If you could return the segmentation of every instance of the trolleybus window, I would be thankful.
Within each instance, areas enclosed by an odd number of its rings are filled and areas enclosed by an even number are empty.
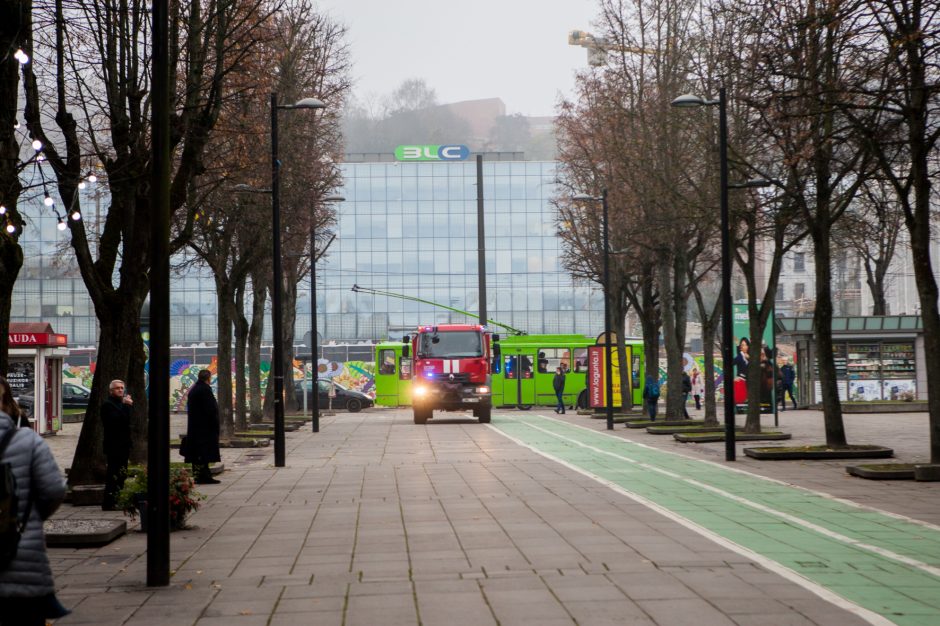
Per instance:
[[[386,349],[380,351],[380,355],[379,359],[381,364],[379,370],[379,374],[386,375],[395,374],[395,365],[396,355],[394,349]]]

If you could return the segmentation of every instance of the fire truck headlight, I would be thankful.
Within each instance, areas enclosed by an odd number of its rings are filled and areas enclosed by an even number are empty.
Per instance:
[[[490,393],[490,387],[486,386],[479,386],[481,387],[477,387],[476,392],[477,394],[481,394],[481,395]]]
[[[428,391],[427,387],[420,385],[414,386],[413,393],[414,397],[419,398],[427,396]]]

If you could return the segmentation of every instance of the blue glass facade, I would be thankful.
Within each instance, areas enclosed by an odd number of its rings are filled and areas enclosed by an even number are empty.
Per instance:
[[[466,316],[425,304],[389,296],[353,293],[353,285],[406,295],[476,313],[478,309],[476,163],[471,161],[403,163],[381,160],[344,163],[344,186],[337,192],[347,200],[337,205],[336,238],[318,265],[318,330],[325,341],[374,340],[397,336],[420,324],[473,321]],[[551,204],[556,166],[553,162],[490,160],[488,154],[483,166],[485,209],[488,318],[534,333],[568,333],[599,334],[603,325],[603,301],[595,284],[576,284],[562,267],[560,243],[555,234],[555,211]],[[63,234],[55,229],[55,217],[39,214],[21,238],[28,258],[16,287],[13,309],[14,321],[49,321],[58,332],[68,333],[71,345],[94,345],[97,333],[94,312]],[[215,296],[209,271],[190,266],[171,283],[172,343],[182,344],[215,342]],[[296,335],[299,343],[309,329],[310,283],[299,285]],[[83,199],[87,222],[93,223],[94,198]]]
[[[338,206],[337,238],[318,266],[318,328],[324,339],[371,339],[395,336],[420,324],[472,321],[465,316],[427,304],[386,296],[351,292],[353,285],[401,294],[472,312],[478,311],[476,163],[472,160],[446,163],[351,162],[344,165],[345,185],[339,192],[347,200]],[[594,285],[576,285],[561,265],[552,198],[556,165],[552,162],[484,160],[483,169],[488,318],[534,333],[599,333],[603,323],[603,301]],[[310,309],[308,302],[299,304],[301,311]]]

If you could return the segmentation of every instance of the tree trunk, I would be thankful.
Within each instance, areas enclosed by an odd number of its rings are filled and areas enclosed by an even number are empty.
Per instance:
[[[294,360],[294,341],[297,312],[297,285],[299,281],[295,265],[291,265],[285,269],[285,284],[283,290],[283,308],[284,318],[282,323],[284,364],[283,368],[284,378],[284,400],[285,414],[299,411],[295,391],[294,370],[293,366]]]
[[[845,446],[847,443],[837,385],[835,364],[833,354],[832,327],[832,303],[830,273],[831,255],[829,241],[830,230],[827,215],[823,215],[818,218],[816,226],[812,231],[814,248],[816,291],[816,303],[814,315],[814,335],[817,353],[817,364],[821,386],[825,428],[827,446]]]
[[[716,298],[710,315],[706,308],[699,284],[693,283],[691,289],[694,296],[702,328],[703,350],[703,358],[704,406],[705,410],[704,421],[707,426],[714,426],[718,424],[716,406],[716,387],[714,350],[716,345],[715,341],[718,325],[721,319],[720,315],[721,297]]]
[[[5,377],[8,373],[9,362],[8,358],[9,338],[9,329],[12,300],[12,293],[18,273],[22,267],[24,259],[22,249],[18,243],[11,238],[0,236],[0,375]]]
[[[17,116],[19,77],[20,63],[12,54],[30,34],[28,22],[30,18],[29,2],[8,2],[0,23],[0,48],[4,55],[0,62],[0,190],[0,201],[7,209],[9,218],[17,220],[17,205],[21,190],[19,166],[20,145],[14,123]],[[6,376],[8,372],[9,327],[13,287],[23,263],[23,252],[17,240],[19,235],[8,236],[4,231],[0,236],[0,375]]]
[[[69,486],[102,482],[104,477],[103,432],[100,420],[100,405],[107,398],[110,381],[117,379],[123,380],[134,401],[131,426],[132,450],[135,456],[139,456],[142,443],[146,441],[147,425],[147,403],[143,377],[143,345],[140,333],[140,302],[144,299],[135,293],[134,297],[112,297],[108,316],[99,315],[101,331],[89,404],[87,408],[68,477]],[[131,366],[142,365],[129,375]]]
[[[747,413],[744,430],[747,433],[761,433],[761,395],[764,373],[763,361],[764,357],[763,342],[764,325],[760,323],[759,316],[756,312],[756,294],[749,294],[749,299],[755,300],[749,303],[749,321],[748,330],[750,343],[749,350],[749,360],[747,372],[747,392],[748,396]]]
[[[215,280],[217,299],[217,396],[220,424],[220,435],[224,438],[231,438],[234,433],[234,424],[232,412],[232,342],[234,289],[232,284],[216,273]]]
[[[648,266],[643,268],[642,275],[642,282],[639,292],[641,306],[636,308],[643,334],[645,374],[652,375],[655,380],[659,381],[659,347],[660,319],[652,277],[651,268]],[[644,379],[640,384],[646,384]]]
[[[618,363],[620,363],[620,389],[622,401],[621,406],[623,411],[633,410],[633,398],[632,359],[627,357],[625,341],[625,319],[628,308],[623,298],[616,298],[616,302],[612,303],[613,329],[617,338],[617,347]]]
[[[267,295],[266,282],[260,275],[265,273],[263,267],[261,271],[252,273],[252,317],[249,331],[247,351],[249,390],[248,388],[250,420],[252,424],[262,423],[264,417],[263,404],[263,394],[261,386],[261,345],[264,328],[265,304]]]
[[[938,307],[938,287],[932,269],[931,250],[931,230],[930,183],[926,157],[921,150],[915,150],[912,163],[915,203],[914,209],[915,219],[908,219],[907,224],[910,235],[912,255],[921,308],[921,315],[924,327],[924,351],[926,358],[929,422],[930,460],[932,464],[940,464],[940,360],[936,356],[940,354],[940,311]]]
[[[247,343],[249,331],[249,324],[244,314],[244,293],[247,281],[243,278],[236,289],[235,306],[233,319],[234,323],[234,343],[235,369],[234,373],[235,385],[235,401],[233,409],[236,430],[242,431],[247,430],[246,407],[246,371]]]

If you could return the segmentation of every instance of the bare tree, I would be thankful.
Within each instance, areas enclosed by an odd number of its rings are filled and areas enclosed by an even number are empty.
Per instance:
[[[860,45],[854,58],[858,73],[850,88],[853,97],[844,108],[858,131],[864,135],[877,164],[880,176],[891,185],[902,212],[909,237],[924,329],[926,360],[931,462],[940,464],[940,361],[932,357],[940,352],[940,311],[938,307],[938,290],[931,253],[932,243],[932,183],[937,171],[937,148],[940,137],[940,83],[937,78],[940,71],[940,3],[917,0],[870,0],[859,7],[860,41],[869,45]]]
[[[100,470],[101,430],[98,412],[110,379],[121,378],[138,398],[145,398],[143,343],[140,334],[140,309],[149,290],[151,213],[150,173],[150,6],[143,0],[102,0],[94,3],[48,0],[35,4],[37,30],[26,44],[34,62],[24,66],[25,114],[29,131],[45,143],[45,153],[56,176],[60,196],[66,204],[80,209],[77,191],[87,149],[105,171],[111,198],[98,241],[90,241],[85,221],[69,221],[76,258],[102,331],[91,397],[69,477],[70,484],[89,483]],[[196,208],[186,204],[192,179],[205,168],[204,153],[228,92],[225,85],[229,74],[252,51],[256,30],[266,16],[264,0],[222,0],[204,5],[199,1],[173,4],[169,44],[172,93],[171,146],[174,162],[170,193],[171,214],[188,214],[170,247],[178,251],[188,238]],[[137,403],[132,424],[132,459],[145,456],[146,403]]]
[[[857,255],[865,271],[866,281],[873,298],[872,315],[888,315],[887,291],[893,284],[892,276],[889,272],[896,255],[899,236],[903,227],[904,215],[893,188],[885,180],[873,179],[863,184],[858,195],[836,227],[832,237],[837,245]]]
[[[833,226],[850,204],[869,171],[864,150],[860,150],[859,139],[838,109],[844,75],[844,60],[854,49],[855,24],[847,2],[822,3],[817,0],[801,0],[785,3],[750,0],[723,4],[725,18],[734,22],[743,45],[737,65],[746,71],[739,86],[753,119],[752,126],[780,167],[765,166],[761,174],[777,180],[788,206],[792,206],[807,230],[814,248],[816,291],[814,327],[827,445],[842,446],[847,444],[838,394],[832,347],[831,238]],[[765,293],[770,296],[777,286],[772,278]],[[764,315],[768,311],[756,310],[752,314]],[[772,297],[765,297],[765,304],[772,303]],[[760,371],[755,364],[750,372]]]
[[[4,207],[0,220],[0,375],[5,376],[8,370],[9,329],[13,287],[24,260],[23,251],[18,242],[24,222],[17,205],[22,189],[20,173],[24,164],[20,160],[20,141],[18,135],[18,97],[20,58],[16,51],[28,47],[31,5],[30,1],[12,0],[0,4],[0,80],[0,206]],[[14,227],[12,234],[5,228],[8,224]]]

